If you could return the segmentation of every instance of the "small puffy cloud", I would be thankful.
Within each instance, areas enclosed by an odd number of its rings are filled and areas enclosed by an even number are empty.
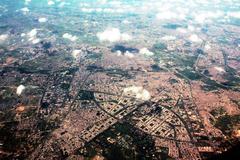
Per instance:
[[[1,35],[0,36],[0,43],[6,41],[8,39],[9,35],[7,34],[3,34]]]
[[[139,86],[132,86],[130,87],[124,88],[124,92],[123,90],[124,94],[125,94],[129,93],[135,95],[137,99],[140,99],[146,101],[150,99],[151,97],[150,93],[145,89],[143,87]]]
[[[183,34],[188,32],[187,29],[183,28],[177,28],[176,31],[182,33],[183,33]]]
[[[121,41],[129,41],[133,38],[131,36],[125,33],[122,33],[121,36]]]
[[[236,18],[240,19],[240,11],[236,12],[229,12],[226,14],[230,17]]]
[[[194,34],[192,34],[189,38],[189,40],[192,42],[199,43],[203,42],[202,41],[201,37],[200,39],[198,35]]]
[[[141,48],[140,50],[136,49],[137,51],[136,52],[132,51],[134,52],[128,51],[128,50],[123,52],[119,50],[118,49],[115,53],[118,55],[116,56],[125,56],[129,58],[133,58],[138,54],[144,55],[147,56],[152,56],[155,54],[146,48]]]
[[[38,37],[37,39],[37,34],[38,32],[36,28],[32,29],[31,31],[26,34],[24,34],[24,33],[20,35],[23,37],[26,35],[27,35],[28,39],[28,41],[30,41],[34,44],[36,44],[40,42],[41,41]]]
[[[20,33],[22,34],[19,36],[23,37],[27,35],[25,33]]]
[[[103,4],[107,3],[108,0],[98,0],[99,3]]]
[[[146,48],[141,48],[143,49],[140,49],[139,53],[143,55],[149,56],[153,56],[154,54],[154,53],[150,51]]]
[[[128,51],[127,51],[123,54],[126,56],[130,58],[133,58],[134,56],[134,54]]]
[[[156,18],[160,20],[168,20],[177,19],[182,20],[186,18],[184,14],[178,13],[177,13],[170,11],[166,10],[166,11],[161,12],[156,15]]]
[[[22,94],[26,87],[23,85],[19,85],[17,88],[16,93],[19,97],[21,94]]]
[[[76,36],[74,36],[68,33],[65,33],[65,35],[64,33],[62,37],[69,40],[74,42],[75,41],[79,38]]]
[[[35,44],[39,43],[41,40],[38,38],[36,38],[32,40],[32,43]]]
[[[37,35],[37,29],[35,28],[33,29],[29,32],[26,34],[30,37],[33,37]]]
[[[131,24],[131,22],[127,20],[122,21],[123,24]]]
[[[123,53],[119,50],[118,49],[115,53],[118,55],[116,56],[121,56],[122,54]]]
[[[176,13],[168,11],[164,11],[166,12],[161,12],[156,15],[157,19],[163,20],[172,19],[176,19],[178,15]]]
[[[22,8],[20,10],[24,13],[26,13],[30,11],[27,7]]]
[[[43,18],[39,18],[38,21],[41,23],[47,22],[47,18],[41,17]]]
[[[132,37],[126,33],[121,33],[119,29],[117,28],[109,28],[104,31],[99,33],[97,33],[97,37],[98,37],[100,41],[116,42],[121,41],[128,41],[132,39]]]
[[[203,14],[200,14],[195,16],[195,21],[199,23],[204,23],[207,18],[208,18],[207,15]]]
[[[187,29],[192,32],[195,31],[195,27],[191,25],[188,25]]]
[[[55,4],[54,1],[48,1],[48,5],[50,6]]]
[[[117,56],[125,56],[129,58],[134,58],[135,57],[135,53],[129,52],[131,51],[122,52],[119,50],[118,50],[115,52]]]
[[[98,12],[102,12],[104,10],[101,8],[96,8],[95,11]]]
[[[204,50],[207,51],[211,49],[211,45],[208,43],[204,46]]]
[[[167,41],[171,41],[176,40],[176,37],[174,36],[165,36],[161,38],[162,40]]]
[[[82,51],[83,50],[73,50],[72,53],[72,55],[75,59],[79,57],[79,56]]]
[[[59,8],[60,6],[60,8],[65,6],[66,3],[65,2],[61,2],[58,6]]]
[[[92,8],[81,8],[82,13],[83,12],[90,13],[96,11]]]
[[[207,11],[209,12],[200,13],[196,14],[195,17],[195,22],[203,24],[204,23],[207,21],[211,20],[209,19],[214,19],[219,18],[225,15],[224,14],[224,13],[220,11],[213,12]]]
[[[25,4],[28,5],[31,1],[32,0],[25,0]]]

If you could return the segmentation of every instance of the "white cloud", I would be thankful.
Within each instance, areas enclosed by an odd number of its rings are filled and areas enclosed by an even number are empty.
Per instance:
[[[204,46],[204,50],[207,51],[211,49],[211,45],[208,43]]]
[[[195,27],[191,25],[188,25],[187,29],[192,32],[195,31]]]
[[[41,17],[43,18],[39,18],[38,21],[41,23],[47,22],[47,18]]]
[[[200,14],[195,16],[195,21],[199,23],[204,23],[207,17],[208,16],[204,14]]]
[[[21,33],[21,37],[23,37],[27,35],[25,33]]]
[[[96,8],[95,11],[98,12],[102,12],[104,10],[101,8]]]
[[[178,28],[175,30],[181,33],[187,33],[187,29],[183,28]]]
[[[20,84],[17,88],[16,93],[19,97],[25,89],[25,86],[21,85]]]
[[[79,38],[76,36],[74,36],[68,33],[65,33],[65,35],[64,33],[62,37],[69,40],[74,42],[75,41]]]
[[[154,53],[150,51],[146,48],[141,48],[143,49],[140,49],[139,53],[147,56],[153,56],[154,54]]]
[[[164,11],[166,12],[161,12],[156,15],[157,19],[164,20],[171,19],[175,19],[177,16],[177,14],[169,11]]]
[[[207,12],[195,14],[195,22],[203,24],[204,23],[207,21],[211,20],[209,19],[214,19],[219,18],[224,16],[224,13],[220,11],[212,12],[209,11]]]
[[[103,4],[107,3],[108,0],[98,0],[99,3]]]
[[[32,0],[25,0],[25,4],[28,5],[31,1]]]
[[[37,34],[38,32],[36,28],[33,29],[29,32],[27,33],[28,39],[28,41],[30,41],[34,44],[36,44],[40,42],[40,40],[41,39],[37,38]],[[24,33],[20,35],[23,37],[26,35]]]
[[[176,40],[176,37],[175,36],[171,36],[167,35],[169,36],[165,36],[161,38],[161,39],[165,41],[169,41]]]
[[[48,1],[48,5],[50,6],[56,4],[52,1]]]
[[[202,39],[197,36],[199,35],[193,34],[189,37],[189,39],[191,42],[200,43],[202,42]]]
[[[130,58],[133,58],[134,56],[134,54],[128,51],[127,51],[123,54],[126,56]]]
[[[27,7],[25,7],[19,10],[23,11],[22,12],[26,13],[30,11]]]
[[[156,18],[160,20],[168,20],[177,19],[181,20],[185,19],[185,15],[182,13],[177,13],[170,11],[166,10],[166,11],[161,12],[156,15]]]
[[[131,24],[131,22],[127,20],[122,21],[123,24]]]
[[[36,44],[40,42],[40,39],[38,38],[36,38],[31,41],[33,42],[31,43]]]
[[[26,34],[30,37],[33,37],[37,35],[37,29],[35,28],[33,29],[29,32]]]
[[[136,86],[132,86],[130,87],[124,88],[124,94],[130,93],[135,95],[137,99],[140,99],[146,101],[150,99],[151,97],[150,93],[145,89],[142,87]]]
[[[83,12],[90,13],[94,11],[94,9],[90,8],[82,8],[81,11]]]
[[[0,42],[3,42],[8,39],[9,35],[7,34],[3,34],[1,35],[0,36]]]
[[[129,34],[125,33],[121,33],[119,29],[117,28],[109,28],[104,31],[99,33],[97,33],[97,37],[98,37],[100,41],[118,42],[119,41],[128,41],[132,39],[132,38]]]
[[[64,2],[62,2],[57,6],[61,8],[65,6],[66,3]]]
[[[228,12],[227,15],[234,18],[239,18],[240,20],[240,12],[239,11],[237,12]]]
[[[123,53],[119,50],[118,49],[115,53],[118,55],[116,56],[121,56],[122,54]]]
[[[72,55],[75,59],[79,57],[79,56],[82,51],[83,50],[73,50],[72,53]]]
[[[131,36],[125,33],[122,33],[121,36],[121,41],[129,41],[133,38]]]

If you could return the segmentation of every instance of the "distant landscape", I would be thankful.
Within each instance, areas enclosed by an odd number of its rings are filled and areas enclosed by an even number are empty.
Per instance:
[[[234,0],[83,0],[0,0],[0,159],[8,160],[49,160],[53,159],[74,160],[176,160],[240,159],[240,154],[238,150],[240,145],[240,1]]]

